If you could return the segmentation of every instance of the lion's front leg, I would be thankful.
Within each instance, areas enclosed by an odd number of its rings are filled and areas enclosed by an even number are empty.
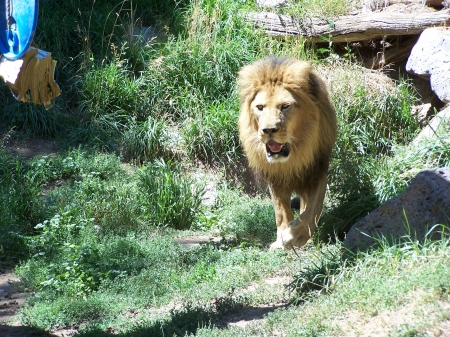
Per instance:
[[[296,219],[290,222],[289,227],[282,235],[291,239],[285,242],[285,245],[300,247],[306,244],[310,240],[316,229],[323,207],[323,203],[327,186],[327,179],[326,174],[322,174],[314,185],[309,191],[299,191],[302,203],[301,208],[301,212],[298,219]]]
[[[290,207],[290,200],[292,191],[282,188],[275,186],[270,186],[270,192],[274,207],[276,220],[277,230],[277,240],[270,245],[271,250],[280,248],[284,248],[285,242],[292,240],[290,237],[287,238],[283,236],[286,235],[290,228],[289,224],[294,218],[292,211]]]

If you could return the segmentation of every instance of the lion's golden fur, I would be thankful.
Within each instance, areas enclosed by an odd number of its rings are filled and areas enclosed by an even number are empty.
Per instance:
[[[240,138],[251,168],[268,183],[274,204],[277,224],[277,241],[270,247],[299,246],[305,244],[315,230],[318,218],[322,210],[327,181],[326,175],[332,150],[336,139],[336,116],[324,82],[313,71],[311,65],[307,62],[286,58],[265,58],[242,68],[238,75],[238,81],[241,111],[238,123]],[[301,213],[298,220],[294,220],[289,201],[294,191],[302,200]]]
[[[336,139],[336,121],[335,112],[330,100],[325,84],[313,71],[309,63],[292,59],[280,58],[267,58],[255,62],[242,68],[239,73],[238,82],[240,93],[241,111],[239,119],[239,127],[240,137],[251,168],[269,182],[276,182],[286,184],[305,184],[304,180],[318,170],[323,172],[328,169],[329,158]],[[264,143],[258,143],[255,139],[259,131],[258,122],[251,110],[250,106],[257,93],[262,90],[270,91],[278,86],[282,86],[293,93],[299,103],[294,112],[296,116],[288,121],[295,124],[293,131],[296,141],[292,148],[289,160],[283,163],[271,163],[267,161]]]

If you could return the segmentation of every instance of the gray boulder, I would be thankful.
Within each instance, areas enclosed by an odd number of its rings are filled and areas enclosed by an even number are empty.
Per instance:
[[[259,7],[264,8],[269,8],[284,7],[288,6],[288,0],[258,0],[256,1]]]
[[[428,231],[436,224],[450,226],[450,167],[445,167],[432,170],[425,170],[420,172],[411,182],[410,186],[401,194],[389,200],[378,208],[370,213],[364,218],[352,226],[343,243],[347,246],[352,249],[358,248],[364,250],[376,243],[374,239],[383,236],[387,238],[400,238],[406,235],[411,235],[412,238],[423,239]],[[441,228],[436,228],[435,233],[429,237],[433,238],[439,238]]]
[[[450,100],[450,29],[445,27],[430,28],[423,31],[412,50],[405,69],[409,72],[430,80],[431,87],[441,101],[449,104]]]

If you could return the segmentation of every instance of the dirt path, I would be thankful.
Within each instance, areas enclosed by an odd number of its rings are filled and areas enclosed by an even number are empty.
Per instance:
[[[57,335],[51,334],[43,330],[29,327],[21,325],[19,317],[17,315],[19,308],[25,303],[28,293],[17,286],[19,280],[13,273],[11,269],[0,270],[0,337],[44,337],[59,336]]]
[[[42,155],[58,154],[58,149],[55,142],[47,140],[39,139],[35,139],[19,140],[6,138],[4,142],[5,147],[14,154],[24,159],[30,159],[36,156]],[[0,133],[0,138],[2,136]]]
[[[78,331],[71,329],[63,329],[55,331],[51,333],[43,330],[29,327],[21,324],[18,314],[19,309],[25,302],[29,294],[18,286],[18,278],[11,269],[0,270],[0,337],[71,337]],[[236,326],[243,327],[252,322],[263,321],[268,313],[272,312],[279,308],[286,307],[286,303],[274,303],[270,305],[252,306],[243,308],[237,313],[232,314],[224,318],[221,326],[225,327],[230,326]],[[175,242],[190,248],[208,242],[219,242],[221,238],[206,236],[190,236],[192,237],[174,238]],[[280,286],[290,281],[287,277],[270,277],[263,283],[268,286]],[[256,291],[257,285],[252,284],[244,291],[249,292]]]

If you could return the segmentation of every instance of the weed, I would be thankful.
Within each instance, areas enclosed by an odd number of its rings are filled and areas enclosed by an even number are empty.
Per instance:
[[[342,276],[346,267],[347,259],[343,259],[342,254],[336,247],[327,250],[326,249],[318,250],[317,255],[311,258],[306,266],[301,269],[300,273],[294,276],[294,280],[289,284],[287,286],[288,290],[297,294],[296,302],[304,300],[315,293],[327,293],[331,292]],[[301,257],[297,255],[299,261],[302,261]]]

